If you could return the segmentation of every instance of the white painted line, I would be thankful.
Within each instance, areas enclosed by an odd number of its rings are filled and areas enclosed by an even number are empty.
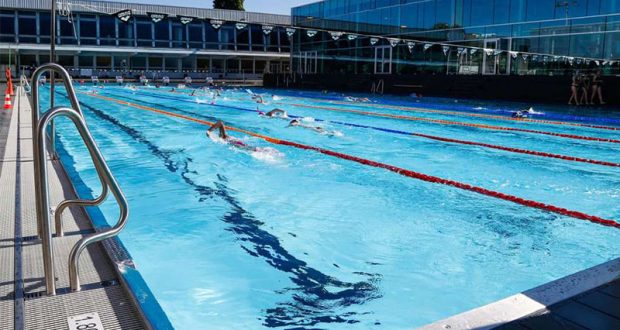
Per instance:
[[[99,316],[97,312],[93,312],[74,316],[68,317],[68,324],[70,330],[104,330],[102,323]]]
[[[596,266],[548,283],[478,308],[432,323],[420,328],[425,330],[448,329],[491,329],[501,325],[543,310],[549,306],[580,294],[620,278],[620,258]]]

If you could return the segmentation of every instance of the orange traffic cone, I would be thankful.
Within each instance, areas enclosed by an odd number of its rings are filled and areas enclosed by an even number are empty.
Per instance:
[[[7,110],[12,108],[11,99],[10,95],[7,93],[5,94],[4,109],[6,109]]]

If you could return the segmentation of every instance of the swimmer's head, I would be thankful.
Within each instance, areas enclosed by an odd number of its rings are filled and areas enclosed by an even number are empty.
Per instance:
[[[300,123],[301,122],[297,119],[293,119],[289,124],[289,126],[298,126]]]

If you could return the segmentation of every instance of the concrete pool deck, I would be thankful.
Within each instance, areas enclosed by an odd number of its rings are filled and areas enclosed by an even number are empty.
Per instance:
[[[57,293],[53,296],[46,296],[41,251],[41,242],[37,237],[31,128],[30,104],[21,87],[15,98],[13,110],[2,110],[0,126],[0,255],[0,329],[69,329],[68,317],[97,312],[105,329],[144,329],[150,327],[121,278],[118,261],[113,259],[105,243],[96,243],[88,247],[81,256],[79,265],[82,291],[70,292],[68,280],[68,258],[70,250],[80,238],[95,231],[84,209],[77,208],[64,212],[65,236],[53,238]],[[51,205],[56,205],[62,200],[75,197],[74,189],[59,162],[48,160],[50,196]]]
[[[445,329],[599,329],[620,329],[620,258],[610,261],[547,283],[537,287],[472,310],[433,323],[421,328],[426,330]],[[597,304],[591,297],[598,297],[606,300],[604,304]]]

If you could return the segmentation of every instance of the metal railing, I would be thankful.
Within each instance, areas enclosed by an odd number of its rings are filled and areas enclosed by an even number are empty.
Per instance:
[[[82,199],[64,200],[58,205],[54,215],[57,236],[63,236],[62,221],[62,212],[70,206],[97,206],[104,202],[110,190],[115,198],[120,210],[119,218],[116,224],[112,227],[83,237],[75,244],[70,253],[68,262],[70,285],[72,291],[80,291],[79,270],[79,258],[81,253],[88,245],[117,235],[126,225],[128,214],[128,204],[123,194],[91,134],[87,126],[77,99],[69,74],[62,66],[52,63],[48,63],[36,69],[32,78],[32,122],[35,180],[36,203],[38,234],[42,241],[46,289],[48,295],[54,295],[56,291],[51,225],[48,184],[47,158],[48,152],[46,140],[47,136],[46,131],[56,117],[64,116],[70,119],[75,126],[89,152],[102,185],[102,192],[97,198],[90,200]],[[40,96],[38,80],[45,71],[55,72],[62,78],[69,99],[72,107],[54,107],[48,111],[40,118]],[[56,133],[52,131],[50,138],[51,147],[55,148],[52,137]]]

